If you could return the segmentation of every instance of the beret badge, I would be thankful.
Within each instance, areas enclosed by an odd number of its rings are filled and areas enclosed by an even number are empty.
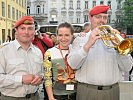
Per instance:
[[[30,22],[29,20],[26,20],[22,23],[27,24],[31,23]]]

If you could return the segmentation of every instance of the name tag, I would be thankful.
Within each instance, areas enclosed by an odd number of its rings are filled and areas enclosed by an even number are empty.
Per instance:
[[[67,84],[66,86],[66,90],[74,90],[74,84]]]

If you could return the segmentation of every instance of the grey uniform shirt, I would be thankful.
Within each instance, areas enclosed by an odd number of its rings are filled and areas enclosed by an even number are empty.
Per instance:
[[[105,45],[101,39],[97,40],[93,46],[90,49],[88,53],[84,51],[83,47],[84,45],[87,41],[89,37],[90,33],[90,32],[84,37],[77,37],[73,42],[71,46],[70,44],[70,53],[68,56],[68,62],[72,69],[77,69],[76,74],[75,76],[77,81],[80,82],[97,85],[111,85],[119,81],[121,81],[120,80],[122,76],[122,71],[129,71],[131,68],[133,64],[133,60],[131,56],[129,55],[125,56],[118,54],[116,50],[114,48],[110,48],[106,46]]]
[[[20,44],[19,44],[17,40],[15,40],[7,44],[1,48],[0,49],[0,90],[3,95],[17,97],[24,97],[27,95],[25,94],[35,93],[37,91],[38,87],[39,86],[26,85],[22,84],[22,75],[32,74],[37,75],[43,75],[43,57],[41,51],[36,47],[31,44],[27,51],[22,48]]]

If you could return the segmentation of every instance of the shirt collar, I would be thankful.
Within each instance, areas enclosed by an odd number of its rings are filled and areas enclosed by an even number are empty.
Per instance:
[[[17,50],[19,50],[19,48],[22,48],[19,42],[15,39],[14,42],[15,45]],[[28,49],[28,50],[33,49],[33,44],[31,43]]]

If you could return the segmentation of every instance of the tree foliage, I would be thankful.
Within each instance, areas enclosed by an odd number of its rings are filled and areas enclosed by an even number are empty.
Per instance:
[[[121,29],[126,29],[129,33],[130,34],[132,30],[132,34],[133,32],[133,0],[125,0],[125,1],[122,5],[122,13],[119,19],[120,19],[118,23],[117,21],[117,27],[119,27]],[[118,2],[121,2],[123,0],[118,0]]]
[[[133,0],[126,0],[123,5],[122,10],[123,8],[123,15],[122,22],[125,28],[132,28],[133,26]]]

